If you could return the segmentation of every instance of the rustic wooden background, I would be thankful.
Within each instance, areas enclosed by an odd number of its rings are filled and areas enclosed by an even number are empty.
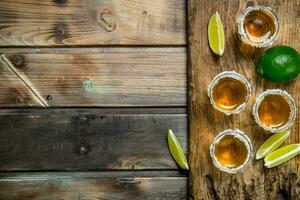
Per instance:
[[[180,171],[169,154],[166,138],[167,129],[172,128],[177,135],[185,151],[187,151],[187,85],[186,24],[186,1],[182,0],[45,0],[0,0],[0,140],[0,200],[20,199],[187,199],[187,174]]]
[[[189,54],[189,115],[190,131],[189,144],[190,174],[189,178],[191,199],[226,199],[230,200],[237,199],[266,200],[285,199],[300,200],[300,156],[274,169],[264,169],[262,161],[255,161],[244,171],[235,175],[231,175],[221,172],[214,167],[208,153],[209,146],[217,134],[227,128],[238,128],[244,131],[252,140],[255,152],[269,135],[256,125],[252,117],[251,112],[255,96],[268,88],[279,88],[284,89],[291,93],[298,106],[297,120],[292,129],[292,134],[284,144],[299,143],[300,111],[300,97],[299,93],[300,89],[299,78],[288,84],[273,84],[262,79],[255,73],[255,62],[263,50],[253,50],[242,46],[237,38],[235,21],[237,17],[246,6],[252,5],[256,1],[234,0],[212,0],[208,1],[188,0],[188,26],[189,32],[188,36]],[[213,77],[224,70],[234,70],[244,75],[252,84],[253,93],[246,111],[242,111],[239,115],[227,116],[213,109],[207,96],[207,88]],[[274,44],[283,44],[292,46],[300,52],[300,0],[260,0],[255,3],[271,7],[278,14],[280,22],[280,31],[278,41]],[[220,58],[214,56],[208,47],[207,32],[207,26],[210,16],[217,10],[220,14],[224,25],[226,40],[226,47],[224,55]]]

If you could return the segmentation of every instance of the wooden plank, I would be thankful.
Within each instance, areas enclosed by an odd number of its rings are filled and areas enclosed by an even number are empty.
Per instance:
[[[34,94],[28,88],[24,82],[20,81],[19,80],[15,73],[11,71],[10,67],[1,59],[0,60],[0,89],[1,93],[0,98],[0,106],[4,106],[8,107],[24,105],[33,106],[43,106],[36,98]]]
[[[87,1],[75,0],[48,0],[44,1],[32,0],[22,1],[24,0],[1,0],[0,7],[0,46],[47,46],[90,45],[183,45],[186,43],[185,38],[185,0],[138,0],[134,1],[122,0],[91,0]]]
[[[236,18],[247,5],[253,5],[253,2],[241,0],[239,1],[235,0],[225,1],[218,0],[204,1],[192,0],[188,2],[189,42],[189,123],[190,131],[189,136],[190,182],[190,192],[193,199],[266,199],[271,200],[283,197],[286,199],[299,199],[300,193],[300,166],[299,168],[300,156],[274,169],[264,169],[262,161],[253,161],[251,165],[244,171],[235,175],[229,175],[221,172],[214,167],[208,153],[209,146],[217,134],[227,128],[240,128],[252,139],[255,151],[269,135],[256,125],[251,115],[252,108],[255,97],[267,88],[281,88],[287,90],[294,98],[298,105],[300,102],[300,97],[299,92],[300,88],[299,79],[289,84],[273,84],[266,81],[259,77],[255,72],[255,63],[262,50],[253,51],[240,51],[239,46],[239,42],[236,36],[236,29],[235,22]],[[227,70],[234,70],[246,76],[251,83],[254,95],[250,98],[250,102],[245,111],[241,112],[239,115],[227,116],[213,109],[209,102],[207,95],[207,88],[213,77],[220,72]],[[292,46],[300,52],[300,14],[300,3],[296,0],[285,1],[279,0],[275,1],[259,0],[258,4],[269,6],[275,10],[279,17],[280,23],[280,34],[276,44],[284,44]],[[224,55],[219,59],[210,51],[207,39],[207,27],[210,16],[216,11],[219,12],[224,24],[226,39],[226,47]],[[299,106],[298,106],[297,120],[292,129],[292,134],[285,144],[299,143]]]
[[[130,170],[153,169],[178,169],[169,152],[166,137],[167,131],[171,128],[177,135],[185,151],[187,147],[187,129],[186,114],[132,114],[126,113],[122,114],[106,113],[80,113],[80,110],[69,110],[69,111],[52,113],[45,113],[45,109],[31,113],[29,109],[26,116],[22,110],[21,114],[0,115],[0,171],[31,170],[45,170],[72,171],[76,170],[83,171],[87,170],[91,171],[96,170]]]
[[[186,199],[187,193],[187,177],[152,177],[130,176],[119,175],[120,173],[109,174],[108,176],[104,173],[97,172],[97,174],[84,173],[78,174],[80,173],[73,174],[65,173],[57,175],[56,173],[46,174],[42,173],[34,174],[20,174],[16,173],[0,175],[0,199],[3,200],[28,199],[106,199],[112,200],[127,199],[158,199],[173,200]]]
[[[16,101],[15,98],[26,98],[21,92],[14,98],[0,98],[0,107],[25,106],[43,106],[58,107],[81,106],[186,106],[186,93],[187,89],[186,82],[187,77],[186,66],[186,52],[185,48],[101,48],[90,52],[88,48],[77,53],[73,51],[49,53],[49,50],[44,50],[34,53],[29,49],[29,53],[18,54],[16,49],[14,54],[7,54],[3,55],[17,76],[10,76],[8,80],[1,76],[0,83],[0,96],[7,95],[13,86],[22,80],[31,89],[26,93],[34,92],[43,104],[33,103],[26,101]],[[16,82],[11,85],[7,85],[8,82]],[[12,52],[4,49],[1,52]]]
[[[0,172],[0,179],[7,179],[14,178],[18,177],[19,179],[23,178],[25,179],[29,177],[33,179],[45,177],[46,179],[47,177],[55,179],[63,177],[86,178],[105,178],[114,177],[119,178],[142,177],[159,177],[157,178],[166,177],[176,177],[178,178],[183,177],[187,177],[187,175],[186,171],[180,170],[123,170],[119,171],[96,171],[94,172],[90,171],[86,172],[78,171],[74,172],[66,171],[60,172],[56,171],[34,172]]]

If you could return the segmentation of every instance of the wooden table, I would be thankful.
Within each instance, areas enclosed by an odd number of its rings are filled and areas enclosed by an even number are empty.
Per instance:
[[[186,29],[185,24],[186,4],[185,0],[85,0],[0,0],[0,7],[0,141],[0,200],[22,199],[187,199],[187,174],[180,171],[170,155],[166,138],[167,130],[171,127],[178,137],[185,151],[187,151],[187,94]]]
[[[232,69],[245,75],[251,81],[255,93],[249,102],[252,106],[255,95],[267,88],[282,88],[291,92],[299,106],[300,101],[298,80],[288,85],[272,84],[263,80],[254,73],[255,62],[261,51],[240,51],[234,21],[239,13],[248,5],[253,5],[253,1],[188,0],[44,0],[0,0],[0,200],[21,199],[132,199],[222,199],[300,199],[299,157],[275,169],[266,170],[261,161],[255,161],[243,172],[236,175],[227,175],[214,168],[208,155],[208,147],[218,132],[230,127],[241,128],[253,140],[255,151],[267,136],[255,124],[250,115],[251,105],[239,115],[227,117],[212,109],[208,101],[206,89],[213,76],[222,71]],[[298,0],[285,0],[272,1],[262,0],[257,3],[272,7],[279,14],[281,30],[276,44],[289,44],[300,51],[300,5]],[[216,10],[221,14],[226,34],[226,49],[222,58],[216,58],[208,48],[207,25],[209,18]],[[187,173],[180,171],[169,154],[165,134],[170,127],[176,133],[185,152],[189,151],[189,191]],[[293,134],[286,143],[299,142],[299,122],[293,126]],[[189,104],[189,124],[187,120],[187,104]],[[189,126],[189,148],[186,144]],[[187,56],[187,38],[189,47]]]
[[[251,112],[255,97],[267,88],[279,88],[284,89],[291,93],[297,105],[297,119],[293,126],[291,135],[284,144],[299,143],[299,133],[300,117],[299,113],[300,97],[299,92],[300,88],[299,79],[287,84],[274,84],[264,80],[255,73],[255,62],[263,50],[254,50],[243,48],[237,38],[235,21],[237,17],[246,6],[253,5],[253,1],[243,1],[231,0],[227,1],[217,0],[206,1],[190,0],[188,4],[188,22],[189,31],[188,35],[189,55],[189,118],[190,129],[189,142],[189,153],[190,169],[189,182],[191,199],[247,199],[264,200],[287,199],[300,200],[300,156],[274,169],[267,169],[263,167],[263,162],[253,160],[252,164],[244,171],[235,175],[226,174],[217,170],[212,164],[208,151],[209,146],[217,134],[225,129],[232,128],[238,128],[244,131],[252,140],[255,152],[268,136],[262,129],[257,127],[252,117]],[[213,109],[209,102],[206,90],[214,75],[226,70],[234,70],[244,75],[251,82],[254,95],[252,95],[247,109],[238,115],[227,116]],[[300,52],[300,2],[296,0],[285,1],[281,0],[272,1],[260,0],[255,3],[273,8],[279,17],[280,25],[280,32],[279,37],[275,45],[282,44],[292,46]],[[213,55],[208,46],[207,33],[207,26],[210,16],[217,10],[220,14],[224,25],[226,41],[226,47],[224,55],[220,58]]]

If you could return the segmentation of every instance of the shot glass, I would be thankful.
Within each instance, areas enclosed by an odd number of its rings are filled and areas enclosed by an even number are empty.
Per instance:
[[[237,18],[238,35],[242,42],[251,46],[260,48],[265,47],[272,45],[278,36],[279,30],[279,21],[277,16],[275,12],[271,8],[263,6],[255,5],[245,9],[243,13]]]
[[[278,89],[270,89],[272,90],[267,90],[260,94],[257,98],[253,108],[253,115],[256,122],[259,126],[268,131],[275,132],[282,131],[288,129],[293,123],[296,117],[296,107],[293,99],[290,94],[285,91]]]
[[[233,130],[231,129],[227,129],[217,135],[214,141],[210,147],[210,155],[212,159],[214,166],[220,170],[229,173],[236,173],[240,171],[246,167],[250,162],[253,156],[253,147],[249,138],[241,131],[237,129]]]
[[[233,114],[237,114],[245,108],[250,95],[251,95],[251,85],[244,76],[234,71],[224,71],[214,77],[208,88],[208,96],[212,105],[215,109],[228,115]]]

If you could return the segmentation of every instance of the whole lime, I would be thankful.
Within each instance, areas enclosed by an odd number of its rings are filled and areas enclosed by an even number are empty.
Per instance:
[[[286,82],[291,81],[296,78],[300,71],[300,56],[298,52],[294,49],[288,46],[276,46],[267,50],[259,59],[259,60],[257,64],[257,73],[261,75],[263,77],[273,82]]]

